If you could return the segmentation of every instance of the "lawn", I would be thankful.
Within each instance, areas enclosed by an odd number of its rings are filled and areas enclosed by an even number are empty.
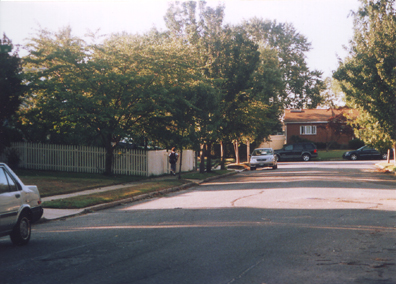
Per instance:
[[[125,183],[139,181],[147,179],[146,177],[128,176],[106,176],[99,174],[75,173],[48,171],[24,170],[16,170],[15,172],[22,181],[27,185],[37,185],[39,189],[41,197],[51,196],[82,191],[84,190]]]
[[[347,150],[330,150],[326,152],[326,150],[319,150],[318,153],[318,157],[314,160],[325,161],[330,161],[343,160],[342,156],[344,152],[349,151]]]
[[[129,198],[135,196],[140,195],[145,193],[154,192],[164,189],[171,188],[182,185],[188,181],[185,180],[171,179],[173,180],[164,180],[148,182],[126,188],[109,191],[105,192],[79,196],[68,198],[49,201],[44,202],[42,207],[46,208],[69,209],[74,209],[85,208],[91,206]]]

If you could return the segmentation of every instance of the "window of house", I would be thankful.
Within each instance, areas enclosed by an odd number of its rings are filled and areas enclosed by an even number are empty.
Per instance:
[[[304,126],[300,126],[300,135],[316,135],[317,131],[316,133],[316,126],[311,125],[308,125]]]

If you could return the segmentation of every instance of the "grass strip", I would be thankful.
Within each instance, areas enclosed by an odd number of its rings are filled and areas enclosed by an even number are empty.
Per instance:
[[[121,189],[113,190],[105,192],[86,195],[77,196],[69,198],[49,201],[44,202],[43,205],[44,208],[68,209],[78,209],[100,204],[102,204],[120,200],[143,194],[157,191],[178,186],[186,183],[189,181],[181,180],[162,180],[164,181],[152,182],[146,182],[146,183]]]
[[[48,171],[16,170],[16,173],[25,184],[30,185],[37,185],[39,189],[41,197],[53,196],[55,195],[72,193],[90,189],[103,187],[113,185],[139,181],[146,179],[146,177],[138,176],[106,176],[99,174],[77,173],[54,172]]]

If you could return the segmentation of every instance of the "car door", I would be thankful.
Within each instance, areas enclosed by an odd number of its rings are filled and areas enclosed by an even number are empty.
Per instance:
[[[0,221],[1,231],[10,230],[15,224],[18,212],[22,202],[22,198],[20,188],[16,182],[6,170],[2,167],[0,167]]]
[[[301,158],[303,150],[303,145],[301,144],[297,144],[293,145],[293,150],[292,157],[293,159],[297,159]]]
[[[281,159],[286,160],[291,159],[293,156],[293,145],[289,145],[285,147],[284,148],[281,152]]]
[[[375,152],[376,150],[370,147],[365,147],[362,151],[360,155],[361,158],[364,159],[373,159],[375,156]]]

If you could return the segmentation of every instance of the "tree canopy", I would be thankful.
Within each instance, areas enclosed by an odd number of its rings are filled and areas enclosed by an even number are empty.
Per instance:
[[[355,19],[354,24],[354,37],[349,46],[349,56],[340,62],[339,68],[334,74],[334,78],[340,81],[343,91],[346,95],[347,103],[358,108],[362,114],[360,118],[360,127],[364,127],[366,134],[361,137],[368,143],[388,138],[393,142],[396,149],[396,73],[396,55],[395,51],[396,39],[396,25],[395,4],[395,0],[381,0],[373,1],[361,0],[361,6],[358,11],[354,14]],[[381,139],[373,139],[369,136],[376,136]],[[368,118],[362,121],[363,117]]]
[[[187,146],[194,146],[196,150],[203,144],[210,146],[213,142],[246,140],[259,141],[280,130],[280,112],[285,107],[316,106],[323,84],[318,71],[309,71],[304,54],[311,48],[306,38],[296,32],[292,25],[254,19],[239,25],[232,26],[223,24],[225,6],[210,7],[203,2],[171,3],[165,17],[167,29],[164,33],[154,29],[142,35],[114,34],[99,39],[95,33],[85,40],[74,36],[69,26],[55,33],[42,28],[27,44],[29,54],[24,60],[25,79],[30,90],[19,113],[21,126],[27,139],[31,140],[75,143],[100,145],[106,148],[106,173],[110,173],[114,146],[125,137],[147,137],[167,147],[176,146],[181,149]]]
[[[7,145],[8,147],[9,145],[11,135],[10,131],[11,127],[10,128],[11,119],[18,109],[21,103],[25,88],[24,84],[22,84],[22,67],[21,60],[18,55],[17,49],[15,49],[10,39],[4,34],[2,39],[0,39],[0,45],[8,48],[0,51],[0,103],[0,155]],[[15,51],[11,54],[12,49]]]

